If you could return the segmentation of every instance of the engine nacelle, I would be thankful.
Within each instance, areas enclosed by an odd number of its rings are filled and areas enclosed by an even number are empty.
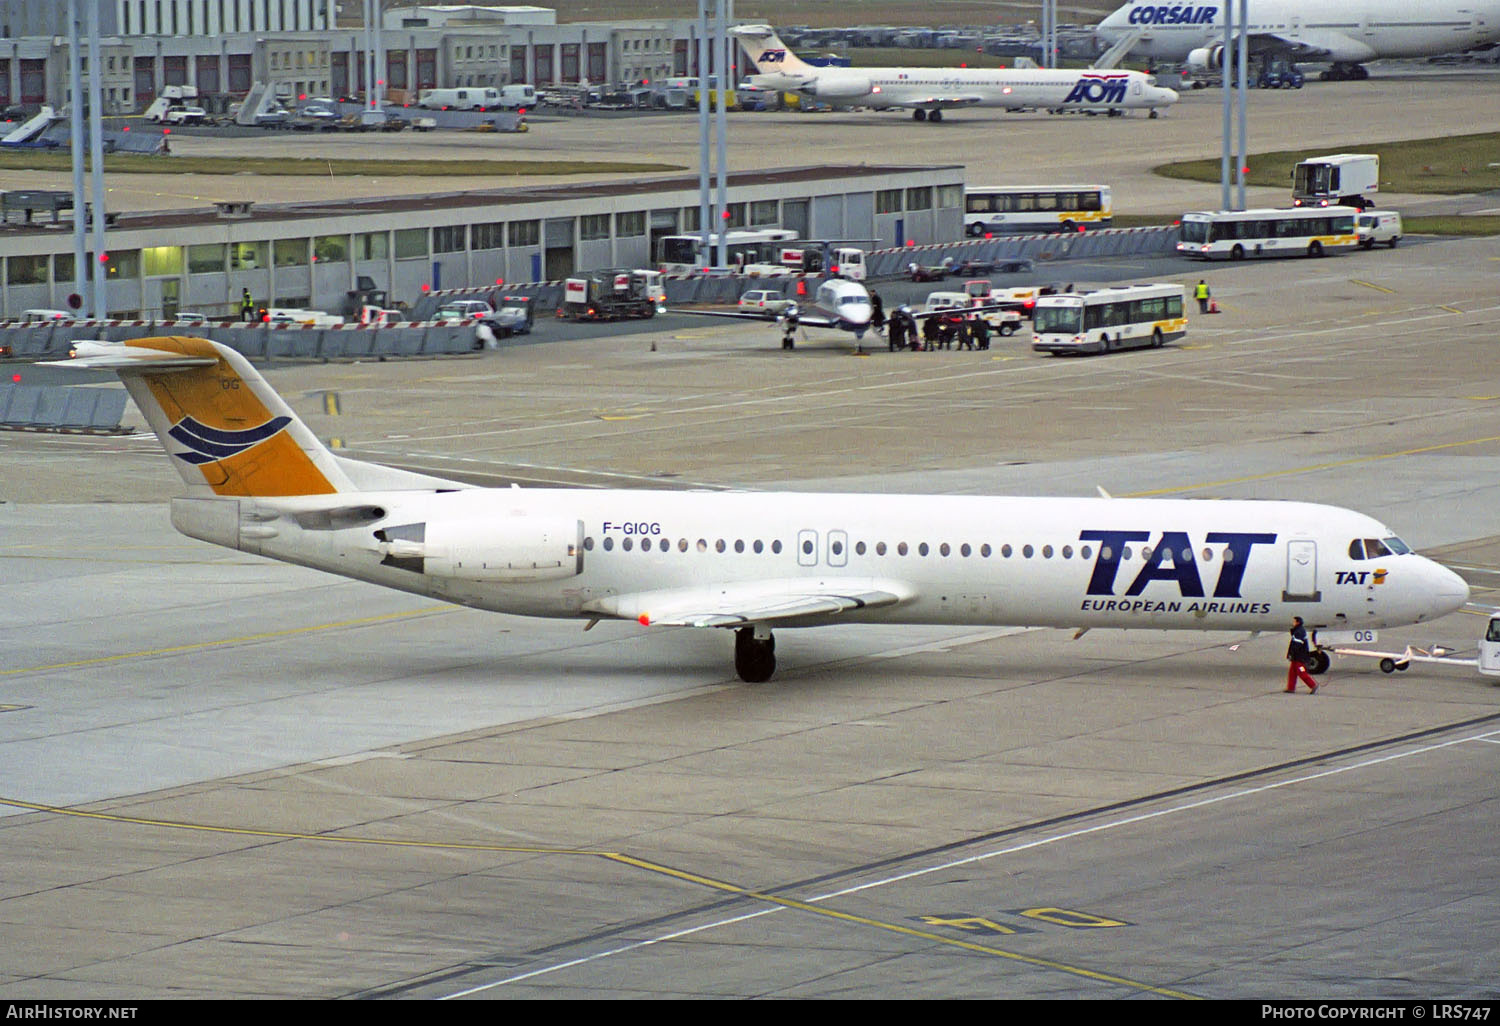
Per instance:
[[[857,99],[869,95],[873,89],[873,84],[868,77],[842,76],[831,78],[821,76],[803,87],[802,91],[818,99],[830,101],[845,101]]]
[[[581,574],[583,567],[583,522],[573,519],[515,516],[500,516],[490,520],[444,520],[427,522],[420,542],[392,540],[391,555],[406,558],[421,557],[423,572],[429,575],[478,582],[517,583],[563,579]]]
[[[1219,71],[1223,69],[1223,45],[1197,48],[1189,52],[1187,59],[1187,67],[1192,71]]]

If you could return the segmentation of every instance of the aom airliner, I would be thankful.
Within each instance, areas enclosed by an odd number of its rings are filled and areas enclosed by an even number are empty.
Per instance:
[[[911,108],[915,120],[941,121],[945,109],[967,106],[991,106],[1011,109],[1084,110],[1148,110],[1152,117],[1179,98],[1174,90],[1156,86],[1153,78],[1140,72],[1107,70],[921,68],[917,67],[859,68],[813,67],[800,60],[766,24],[730,29],[760,73],[746,80],[758,88],[802,94],[837,105],[858,105],[876,109]]]
[[[1317,628],[1376,628],[1427,621],[1461,608],[1469,590],[1455,573],[1409,550],[1385,525],[1354,511],[1299,502],[535,489],[487,489],[339,457],[323,446],[241,354],[203,338],[161,337],[118,343],[79,341],[67,366],[117,370],[184,481],[188,495],[172,501],[172,524],[192,538],[476,608],[521,615],[733,630],[736,673],[747,682],[765,681],[775,670],[773,629],[845,623],[931,624],[1207,630],[1284,630],[1295,613]]]
[[[1250,31],[1247,49],[1253,54],[1333,65],[1323,76],[1330,79],[1367,78],[1363,62],[1384,58],[1420,57],[1492,46],[1500,41],[1500,0],[1248,0],[1247,15]],[[1199,70],[1220,67],[1224,28],[1223,3],[1210,0],[1163,2],[1159,0],[1132,0],[1105,18],[1097,28],[1098,35],[1112,45],[1133,34],[1139,37],[1130,52],[1141,57],[1185,63]],[[1239,11],[1239,0],[1233,0],[1236,19]]]

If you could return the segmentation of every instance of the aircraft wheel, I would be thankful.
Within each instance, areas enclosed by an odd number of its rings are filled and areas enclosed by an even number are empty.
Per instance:
[[[774,636],[761,640],[754,638],[754,628],[747,627],[736,630],[735,647],[735,667],[738,676],[746,683],[762,683],[770,679],[774,672],[776,664],[774,652],[775,646]]]
[[[919,108],[913,110],[912,115],[914,120],[919,121],[925,121],[927,118],[927,112],[924,110]]]
[[[1151,119],[1157,119],[1159,116],[1159,112],[1156,108],[1152,108],[1149,112],[1148,117]]]
[[[1327,653],[1317,649],[1311,653],[1306,665],[1309,672],[1315,676],[1325,674],[1331,665],[1331,661]]]
[[[928,119],[931,122],[941,122],[943,119],[942,111],[936,109],[930,112]]]

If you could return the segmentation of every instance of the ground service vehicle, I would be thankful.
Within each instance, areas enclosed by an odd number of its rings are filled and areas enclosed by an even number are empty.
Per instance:
[[[491,87],[470,87],[457,89],[436,89],[422,90],[416,106],[426,109],[449,110],[476,110],[485,111],[501,109],[502,97],[498,89]]]
[[[499,91],[499,106],[504,109],[519,110],[534,108],[537,103],[537,95],[534,86],[530,84],[513,84],[502,86]]]
[[[975,305],[997,305],[1014,311],[1022,317],[1032,317],[1038,297],[1043,293],[1039,286],[1027,286],[1003,288],[995,288],[988,279],[975,279],[965,283],[964,288],[965,293],[970,296]]]
[[[198,96],[197,87],[181,85],[164,86],[161,93],[146,110],[143,116],[146,121],[159,124],[174,125],[202,124],[206,117],[206,111],[194,103]]]
[[[573,321],[584,320],[609,320],[625,318],[649,318],[655,315],[658,304],[651,296],[649,290],[650,280],[642,273],[629,269],[608,269],[587,272],[583,275],[566,279],[564,286],[564,303],[558,314]]]
[[[1055,354],[1072,353],[1102,353],[1130,347],[1156,347],[1183,337],[1187,331],[1184,311],[1185,287],[1179,284],[1143,284],[1108,288],[1078,293],[1061,293],[1038,298],[1033,317],[1033,350]]]
[[[967,292],[945,291],[936,291],[929,294],[922,308],[922,312],[946,310],[953,310],[956,315],[966,315],[966,311],[973,307],[987,305],[985,301],[974,297]],[[1013,310],[987,309],[982,313],[974,314],[985,320],[988,325],[1001,336],[1011,336],[1021,327],[1023,319],[1019,313]]]
[[[981,237],[987,234],[1019,234],[1039,232],[1069,232],[1092,228],[1108,227],[1112,221],[1111,188],[1101,185],[1056,185],[1048,186],[1000,187],[996,186],[970,187],[965,190],[965,233],[971,237]]]
[[[1367,211],[1358,216],[1356,226],[1359,243],[1363,248],[1370,249],[1377,243],[1386,243],[1394,249],[1403,235],[1403,225],[1401,215],[1397,212],[1390,211],[1372,212]]]
[[[1195,212],[1183,214],[1177,251],[1181,254],[1204,259],[1224,258],[1238,260],[1251,256],[1321,256],[1328,252],[1352,247],[1359,243],[1354,221],[1359,212],[1351,207],[1332,206],[1238,211]]]
[[[701,235],[697,234],[663,236],[656,241],[656,267],[665,274],[687,274],[705,271],[716,266],[719,242],[718,233],[709,233],[709,250],[703,251]],[[760,230],[731,230],[724,237],[730,267],[741,267],[751,264],[779,264],[782,244],[797,241],[798,232],[787,229],[764,229]]]
[[[1349,206],[1363,210],[1375,204],[1367,197],[1379,191],[1379,154],[1360,154],[1345,153],[1310,158],[1299,163],[1293,169],[1293,206]]]

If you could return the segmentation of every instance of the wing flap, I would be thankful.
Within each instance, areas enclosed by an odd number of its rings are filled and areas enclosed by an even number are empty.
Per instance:
[[[895,582],[860,579],[797,579],[781,581],[747,582],[710,587],[664,590],[607,597],[587,604],[583,611],[636,620],[647,626],[738,627],[758,623],[830,620],[855,611],[896,605],[912,597],[911,589]]]

